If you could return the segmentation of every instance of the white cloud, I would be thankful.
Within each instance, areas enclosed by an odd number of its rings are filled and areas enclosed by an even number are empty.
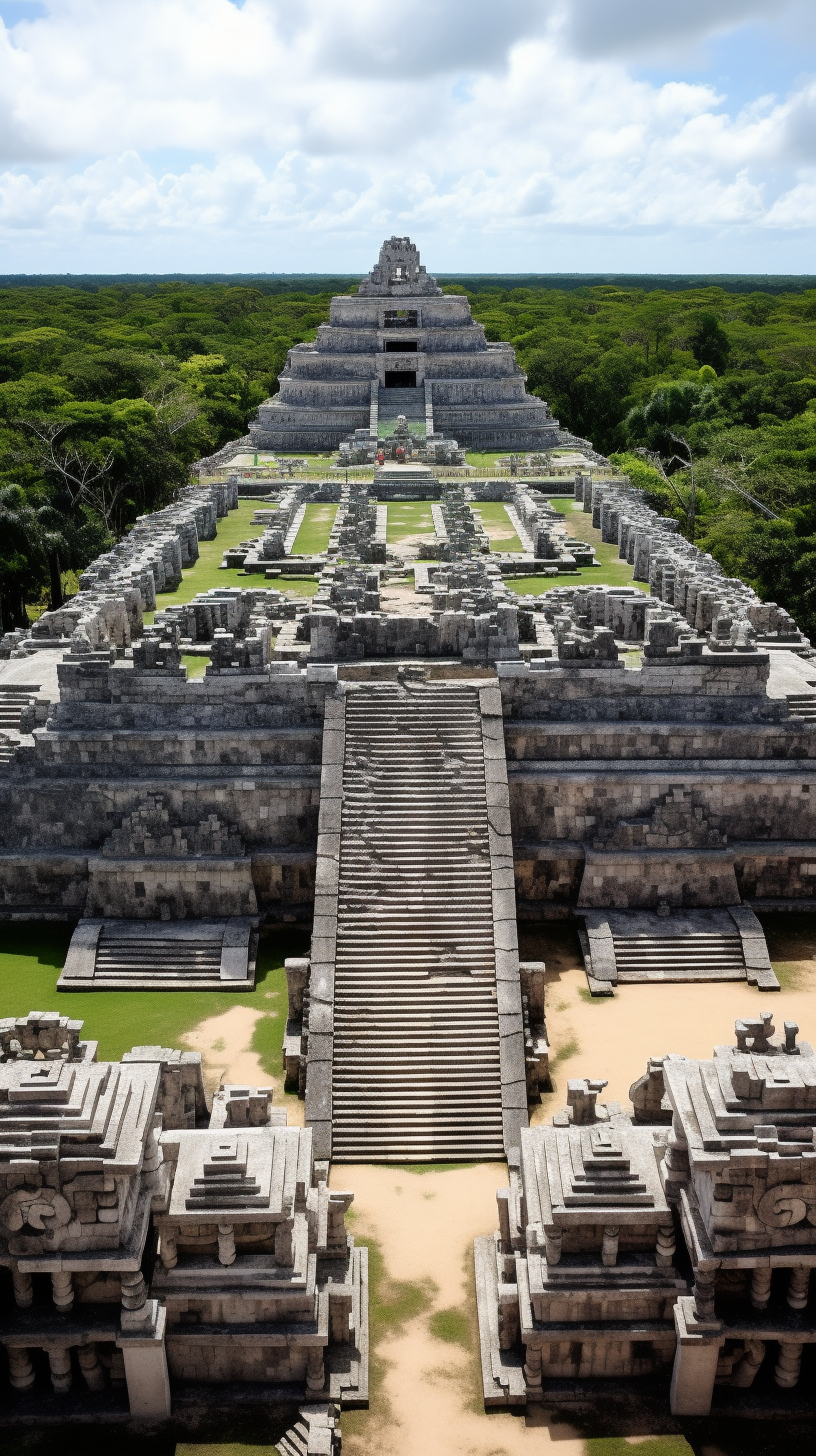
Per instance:
[[[694,40],[772,13],[771,0],[689,0],[682,9],[638,0],[507,0],[417,0],[402,14],[386,0],[246,0],[242,7],[225,0],[44,0],[47,14],[0,33],[0,231],[11,259],[65,255],[76,269],[83,247],[98,260],[103,239],[109,256],[161,256],[161,240],[173,239],[172,267],[182,266],[185,245],[191,258],[241,256],[240,267],[341,267],[339,238],[367,258],[384,231],[425,231],[488,268],[503,267],[502,257],[539,256],[541,237],[580,234],[678,237],[693,228],[719,240],[811,227],[810,172],[815,160],[816,87],[804,80],[787,99],[763,98],[733,117],[715,87],[675,80],[659,85],[632,77],[625,60],[643,46]],[[773,13],[791,15],[801,0],[779,0]]]

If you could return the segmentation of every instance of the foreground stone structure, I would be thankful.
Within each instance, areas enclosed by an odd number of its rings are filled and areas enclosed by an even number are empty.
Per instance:
[[[547,1126],[522,1130],[519,1155],[510,1158],[510,1187],[498,1192],[499,1231],[475,1244],[484,1400],[488,1406],[519,1405],[557,1399],[562,1381],[650,1376],[672,1369],[670,1390],[662,1386],[675,1416],[707,1416],[717,1388],[747,1391],[765,1366],[782,1392],[797,1386],[804,1349],[816,1342],[816,1326],[809,1285],[816,1252],[813,1167],[816,1118],[816,1058],[792,1021],[776,1036],[770,1013],[736,1022],[736,1046],[717,1047],[709,1062],[671,1056],[651,1059],[646,1073],[630,1088],[631,1111],[597,1102],[605,1082],[576,1079],[568,1083],[568,1107]],[[690,1285],[679,1271],[677,1253],[691,1269]]]
[[[166,1421],[172,1414],[174,1392],[187,1392],[199,1414],[206,1411],[211,1386],[265,1386],[268,1400],[322,1402],[324,1427],[333,1407],[367,1402],[367,1250],[356,1249],[343,1224],[353,1195],[327,1190],[324,1165],[314,1164],[312,1131],[287,1127],[285,1114],[272,1107],[269,1089],[222,1086],[209,1113],[199,1054],[137,1046],[118,1063],[96,1061],[96,1043],[80,1041],[82,1023],[38,1011],[23,1019],[0,1021],[0,1341],[6,1349],[11,1388],[31,1397],[19,1413],[31,1420],[35,1400],[48,1413],[50,1392],[65,1395],[74,1388],[86,1420],[116,1418],[125,1403],[136,1421]],[[46,1380],[37,1355],[46,1353],[50,1377]],[[151,1239],[157,1234],[159,1258],[153,1263]]]

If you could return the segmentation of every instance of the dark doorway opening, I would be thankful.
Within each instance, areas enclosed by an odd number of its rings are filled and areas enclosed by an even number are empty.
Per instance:
[[[385,373],[385,388],[412,388],[416,387],[416,371],[406,370],[393,370]]]
[[[395,353],[418,352],[418,346],[417,341],[413,340],[389,340],[385,342],[385,351]]]

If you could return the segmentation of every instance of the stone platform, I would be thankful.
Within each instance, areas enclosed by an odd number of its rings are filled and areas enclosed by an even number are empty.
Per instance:
[[[593,994],[611,995],[616,984],[655,982],[687,982],[746,980],[762,990],[779,990],[779,983],[772,969],[761,924],[749,906],[740,905],[724,908],[673,910],[669,916],[647,911],[581,910],[579,934],[588,982]]]
[[[168,921],[81,919],[73,935],[57,990],[184,990],[253,989],[257,955],[257,918],[231,917],[217,920]]]

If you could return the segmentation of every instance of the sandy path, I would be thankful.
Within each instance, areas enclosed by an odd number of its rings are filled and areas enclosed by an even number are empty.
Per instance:
[[[289,1124],[302,1126],[304,1122],[304,1103],[295,1097],[283,1096],[283,1075],[275,1076],[264,1071],[258,1054],[250,1048],[257,1022],[266,1015],[265,1011],[238,1004],[218,1015],[204,1020],[180,1039],[186,1047],[201,1052],[205,1085],[211,1094],[222,1082],[274,1088],[274,1105],[286,1106]],[[277,1018],[283,1039],[283,1023]]]
[[[434,1311],[459,1307],[473,1322],[472,1241],[476,1235],[491,1232],[497,1223],[495,1192],[508,1181],[504,1164],[482,1164],[444,1172],[421,1174],[371,1165],[333,1166],[331,1186],[355,1191],[354,1233],[378,1240],[391,1279],[434,1286],[429,1311],[408,1321],[400,1332],[383,1340],[375,1353],[388,1363],[382,1388],[374,1393],[370,1413],[343,1417],[344,1451],[349,1456],[380,1456],[386,1449],[402,1456],[521,1456],[556,1448],[560,1456],[584,1456],[585,1442],[567,1425],[555,1424],[539,1410],[529,1417],[502,1412],[485,1413],[482,1409],[475,1352],[433,1337],[428,1322]]]
[[[522,931],[523,958],[544,960],[547,967],[546,1009],[548,1038],[556,1065],[553,1074],[555,1092],[542,1100],[541,1106],[530,1110],[532,1123],[546,1121],[566,1100],[566,1082],[569,1077],[586,1076],[608,1078],[609,1085],[602,1097],[627,1103],[630,1084],[645,1071],[649,1056],[675,1052],[691,1057],[709,1058],[716,1044],[735,1045],[734,1022],[740,1016],[771,1010],[778,1032],[786,1019],[798,1022],[802,1039],[816,1042],[816,958],[804,955],[796,962],[798,974],[796,988],[776,993],[761,992],[744,982],[620,986],[613,997],[589,999],[576,939],[563,926],[533,933]]]

